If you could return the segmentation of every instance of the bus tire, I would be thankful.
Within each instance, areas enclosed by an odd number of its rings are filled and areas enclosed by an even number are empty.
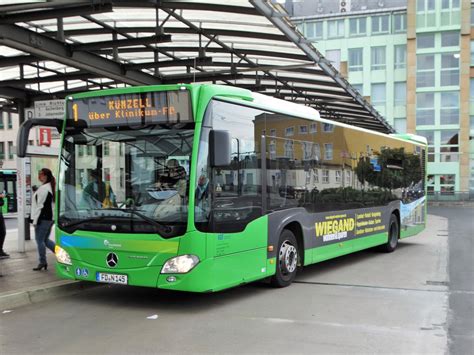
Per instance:
[[[297,241],[293,233],[289,229],[284,229],[281,234],[279,239],[276,260],[276,273],[271,279],[272,286],[281,288],[288,286],[294,281],[297,272],[298,258],[299,258]]]
[[[399,234],[400,230],[399,223],[396,215],[395,214],[391,214],[390,220],[388,228],[388,240],[386,244],[382,246],[382,251],[386,252],[387,253],[393,252],[397,247],[399,238]]]

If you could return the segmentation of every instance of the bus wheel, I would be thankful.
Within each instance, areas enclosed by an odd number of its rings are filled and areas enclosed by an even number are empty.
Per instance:
[[[387,242],[382,248],[383,251],[389,253],[394,251],[398,245],[399,233],[400,230],[398,220],[395,214],[392,214],[390,218],[389,226],[388,231],[388,240]]]
[[[298,261],[298,247],[296,239],[293,233],[290,230],[284,229],[279,238],[278,249],[276,271],[275,275],[271,278],[271,284],[275,287],[285,287],[290,285],[294,280],[296,276]]]

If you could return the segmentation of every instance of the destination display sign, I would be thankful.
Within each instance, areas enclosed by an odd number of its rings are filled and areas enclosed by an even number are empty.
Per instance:
[[[69,100],[67,105],[68,117],[74,124],[84,128],[84,122],[87,127],[132,126],[163,123],[169,123],[188,122],[192,121],[192,116],[190,96],[188,91],[166,91],[162,92],[128,93],[125,94]]]

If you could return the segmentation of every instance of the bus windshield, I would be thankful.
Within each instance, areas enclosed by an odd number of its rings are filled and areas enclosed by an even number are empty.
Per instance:
[[[194,123],[154,124],[139,128],[125,127],[109,127],[66,130],[61,154],[59,182],[59,227],[69,233],[79,230],[100,231],[123,233],[157,233],[165,237],[169,237],[184,234],[187,220],[188,187]]]

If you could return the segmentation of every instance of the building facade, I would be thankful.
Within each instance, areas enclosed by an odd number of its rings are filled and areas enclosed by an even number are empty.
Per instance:
[[[357,90],[362,93],[399,133],[414,133],[427,137],[429,146],[428,159],[428,193],[440,198],[465,198],[470,195],[474,197],[474,167],[473,144],[469,137],[474,136],[474,83],[473,34],[472,25],[474,21],[471,0],[425,0],[409,1],[403,5],[400,1],[390,2],[353,1],[352,8],[339,13],[334,2],[321,1],[300,1],[292,5],[293,22],[324,56],[332,62]],[[311,13],[313,7],[318,10]]]

